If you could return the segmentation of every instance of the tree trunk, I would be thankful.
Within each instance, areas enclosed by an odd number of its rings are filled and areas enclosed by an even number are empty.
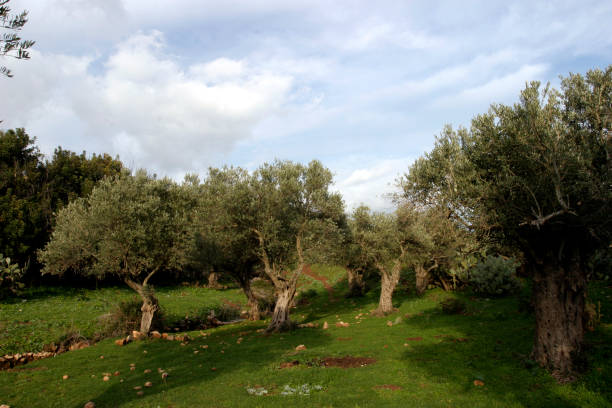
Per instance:
[[[290,308],[296,291],[297,281],[293,284],[289,282],[282,281],[283,285],[281,288],[277,288],[277,297],[271,322],[265,332],[279,332],[291,329],[293,326],[289,316],[290,312]]]
[[[218,280],[218,273],[214,271],[211,271],[208,276],[208,288],[215,289],[216,289],[219,287]]]
[[[390,273],[381,268],[381,290],[378,307],[374,313],[381,316],[394,312],[392,301],[393,293],[399,281],[400,269],[401,265],[397,261],[390,272]]]
[[[141,333],[148,334],[151,328],[151,327],[155,312],[159,309],[158,301],[150,289],[147,289],[147,294],[143,298],[143,304],[141,308],[142,314],[140,330]]]
[[[245,294],[247,298],[247,302],[249,309],[249,320],[255,321],[261,319],[261,314],[259,308],[259,302],[257,298],[253,292],[250,283],[250,279],[247,278],[242,281],[241,284],[242,289]]]
[[[153,288],[145,284],[140,284],[127,279],[126,284],[131,288],[136,291],[143,300],[143,304],[141,308],[142,315],[141,318],[140,332],[146,335],[149,333],[155,313],[159,308],[157,299],[154,295]]]
[[[429,271],[425,267],[421,265],[415,266],[416,284],[416,289],[417,295],[422,296],[425,292],[429,283]]]
[[[350,268],[346,268],[347,272],[348,282],[348,292],[347,297],[358,297],[363,296],[364,292],[365,284],[362,274],[357,271]]]
[[[559,262],[558,258],[553,255],[546,257],[542,263],[535,266],[533,293],[536,323],[535,338],[532,354],[532,358],[542,366],[552,371],[552,373],[560,382],[571,381],[577,368],[576,363],[581,356],[584,334],[584,314],[587,284],[586,274],[581,267],[577,252],[564,262]]]

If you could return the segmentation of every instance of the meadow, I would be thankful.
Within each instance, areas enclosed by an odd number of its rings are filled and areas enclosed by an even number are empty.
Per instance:
[[[244,321],[211,329],[186,332],[189,342],[149,339],[118,347],[110,337],[88,347],[0,372],[0,403],[15,407],[82,407],[91,400],[99,407],[286,407],[606,407],[612,405],[612,320],[609,316],[612,288],[595,282],[590,289],[590,300],[601,307],[597,327],[587,335],[588,352],[582,376],[572,384],[560,384],[528,358],[533,340],[534,319],[529,309],[529,287],[517,296],[497,298],[474,297],[469,291],[444,292],[436,288],[417,298],[407,285],[398,286],[394,299],[397,312],[382,318],[370,314],[378,303],[378,289],[374,285],[363,298],[344,298],[347,290],[343,269],[319,266],[313,272],[327,280],[327,287],[319,280],[303,275],[298,303],[291,313],[296,323],[315,325],[284,333],[265,334],[266,321]],[[70,331],[91,339],[99,329],[98,319],[120,301],[132,298],[134,293],[119,286],[94,290],[45,287],[30,289],[19,298],[0,303],[0,354],[40,350],[44,344],[55,341]],[[224,305],[246,303],[239,289],[213,290],[195,286],[156,287],[167,320],[178,319]],[[442,307],[450,299],[459,300],[466,310],[449,311]]]

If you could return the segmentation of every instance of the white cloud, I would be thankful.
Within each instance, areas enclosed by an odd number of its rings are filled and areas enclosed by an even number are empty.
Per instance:
[[[34,127],[37,122],[35,116],[45,106],[54,105],[56,109],[44,109],[45,116],[67,121],[76,116],[84,125],[85,136],[92,138],[113,154],[119,154],[126,162],[172,174],[183,171],[205,169],[214,155],[228,152],[237,141],[250,137],[253,129],[261,120],[281,107],[291,91],[293,79],[289,76],[264,72],[244,62],[225,58],[182,69],[166,52],[164,37],[160,32],[138,33],[121,43],[105,63],[103,73],[95,76],[87,70],[93,59],[36,54],[28,67],[28,72],[19,72],[22,79],[40,76],[38,87],[19,80],[9,83],[21,99],[18,110],[10,112],[8,126],[26,126],[35,133],[46,134],[48,129]],[[9,101],[3,98],[0,107],[4,113],[10,110]],[[52,75],[45,72],[47,66],[58,66]],[[26,83],[26,94],[20,94],[20,87]]]
[[[376,211],[389,211],[393,210],[394,206],[389,196],[397,191],[395,184],[397,178],[406,171],[414,159],[406,157],[405,158],[387,159],[375,161],[369,166],[361,166],[348,171],[343,172],[336,177],[336,187],[343,196],[348,211],[350,211],[363,203]]]

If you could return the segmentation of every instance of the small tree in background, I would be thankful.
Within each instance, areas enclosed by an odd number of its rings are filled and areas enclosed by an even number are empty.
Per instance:
[[[140,296],[143,302],[140,331],[148,334],[155,313],[158,309],[158,302],[149,282],[154,275],[160,271],[178,268],[185,263],[188,240],[187,224],[192,205],[192,199],[185,190],[168,179],[155,180],[142,171],[133,176],[126,174],[116,178],[106,178],[96,186],[88,197],[71,202],[58,213],[56,227],[48,244],[39,254],[40,261],[44,264],[43,273],[60,275],[69,270],[79,274],[100,277],[114,275],[119,277]]]
[[[244,214],[245,204],[249,202],[249,175],[247,171],[240,168],[225,167],[221,169],[210,168],[208,177],[198,190],[198,217],[194,220],[195,234],[195,247],[194,258],[200,267],[229,276],[237,282],[246,296],[249,309],[249,320],[259,320],[261,316],[259,301],[251,287],[251,280],[259,275],[255,269],[260,262],[258,255],[258,240],[245,222]]]
[[[354,229],[354,238],[360,248],[360,257],[365,264],[372,264],[381,276],[381,289],[378,308],[374,312],[379,315],[385,315],[393,312],[392,298],[395,289],[399,281],[401,269],[406,255],[406,240],[404,227],[397,214],[377,213],[371,213],[368,207],[360,206],[353,212],[352,217]]]

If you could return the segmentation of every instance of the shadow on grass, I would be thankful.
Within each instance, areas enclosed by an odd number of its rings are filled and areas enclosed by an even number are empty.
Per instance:
[[[471,312],[466,315],[446,315],[435,308],[404,322],[414,331],[424,332],[423,338],[407,339],[410,343],[403,356],[406,368],[422,375],[432,384],[446,384],[457,390],[455,400],[462,398],[468,400],[481,396],[503,406],[516,405],[531,407],[582,407],[585,401],[593,401],[593,406],[612,406],[610,391],[603,391],[610,382],[610,375],[606,380],[594,381],[590,378],[593,368],[574,384],[560,385],[545,371],[529,360],[532,345],[534,323],[531,315],[518,312],[516,299],[500,299],[490,302],[484,298],[473,301],[467,300]],[[602,346],[597,350],[591,350],[591,360],[606,361],[604,356],[610,352],[610,337],[598,333]]]
[[[204,383],[222,376],[226,377],[236,370],[240,370],[243,376],[245,370],[254,373],[267,368],[271,368],[274,363],[284,358],[293,347],[294,340],[286,334],[265,335],[256,332],[255,325],[247,328],[243,326],[229,327],[221,332],[216,332],[207,338],[198,337],[182,347],[178,341],[155,340],[130,344],[122,348],[117,348],[118,353],[124,353],[130,348],[134,348],[133,354],[130,360],[134,362],[137,369],[127,375],[123,383],[116,381],[101,393],[90,397],[97,407],[115,407],[142,399],[133,388],[140,385],[145,397],[159,395],[178,387],[188,390],[190,386]],[[327,335],[319,330],[300,329],[308,336],[308,344],[312,347],[323,346],[331,340]],[[157,370],[158,366],[170,374],[164,383],[161,378],[161,374]],[[85,401],[77,403],[73,408],[82,408]],[[148,380],[154,385],[149,388],[143,386]],[[235,344],[238,337],[244,338],[240,345]],[[149,368],[153,372],[145,374],[142,368]],[[188,395],[184,398],[186,404],[192,396]],[[201,345],[209,345],[205,351]],[[143,355],[143,349],[147,349],[147,353]],[[181,406],[182,401],[175,401]],[[194,354],[194,349],[200,353]],[[125,369],[129,363],[124,363]]]

